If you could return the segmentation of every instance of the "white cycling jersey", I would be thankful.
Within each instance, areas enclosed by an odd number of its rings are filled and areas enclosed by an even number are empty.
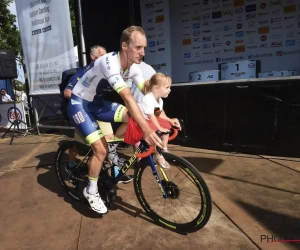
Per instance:
[[[128,87],[125,81],[131,78],[140,90],[144,86],[144,80],[141,69],[134,63],[129,69],[124,72],[121,66],[118,52],[112,52],[102,56],[95,61],[88,70],[81,78],[77,83],[72,92],[76,96],[85,100],[91,102],[95,100],[99,101],[108,93],[113,89],[118,93],[124,88]]]

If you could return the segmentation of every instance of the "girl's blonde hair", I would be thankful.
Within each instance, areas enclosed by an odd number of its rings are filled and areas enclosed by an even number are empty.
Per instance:
[[[141,90],[143,94],[147,94],[148,93],[152,90],[153,86],[157,85],[160,86],[165,85],[172,80],[171,79],[168,75],[167,75],[163,73],[155,73],[150,79],[145,81],[143,89]]]

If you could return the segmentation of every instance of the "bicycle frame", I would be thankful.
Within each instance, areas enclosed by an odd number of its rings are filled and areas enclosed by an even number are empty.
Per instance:
[[[132,166],[137,160],[139,153],[149,150],[151,150],[151,153],[153,152],[153,147],[149,147],[145,141],[141,141],[140,145],[139,146],[136,150],[134,154],[131,156],[129,160],[125,161],[125,163],[121,168],[118,175],[116,176],[112,182],[113,186],[115,186],[119,181]],[[146,159],[147,157],[150,166],[152,170],[152,172],[156,179],[160,187],[164,198],[167,198],[168,196],[162,184],[161,179],[158,174],[155,165],[151,156],[151,154],[149,156],[145,157]]]

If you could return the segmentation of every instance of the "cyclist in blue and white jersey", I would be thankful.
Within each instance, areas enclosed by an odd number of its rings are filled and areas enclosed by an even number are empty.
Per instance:
[[[144,81],[141,71],[137,65],[141,62],[145,54],[144,50],[147,45],[147,42],[144,30],[138,26],[131,26],[122,32],[120,43],[121,51],[106,54],[95,61],[87,72],[81,78],[73,89],[71,99],[68,106],[68,114],[75,126],[86,139],[91,146],[94,154],[89,162],[89,185],[84,189],[83,193],[89,202],[92,209],[99,213],[106,213],[107,209],[104,204],[98,192],[98,188],[97,183],[102,164],[108,151],[107,143],[98,125],[97,120],[107,122],[123,122],[114,135],[117,138],[123,138],[129,118],[128,111],[141,128],[144,134],[145,141],[149,144],[162,147],[162,141],[150,127],[144,118],[139,107],[133,97],[127,85],[124,81],[131,78],[139,89],[143,89]],[[104,96],[112,90],[113,88],[122,98],[126,106],[116,103],[104,101]]]

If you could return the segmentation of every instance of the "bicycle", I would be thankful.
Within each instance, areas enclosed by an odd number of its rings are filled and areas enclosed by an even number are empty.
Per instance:
[[[117,195],[117,190],[116,186],[118,182],[129,169],[134,165],[138,158],[142,158],[138,163],[135,169],[134,176],[134,186],[136,197],[148,216],[152,218],[156,224],[175,232],[180,233],[187,233],[196,231],[204,227],[207,223],[211,215],[212,207],[212,203],[209,190],[204,180],[194,166],[186,160],[179,156],[166,152],[160,152],[172,167],[166,170],[159,166],[155,165],[151,156],[154,147],[148,145],[145,141],[141,141],[140,145],[129,159],[125,161],[117,176],[114,175],[114,168],[109,161],[105,160],[102,167],[98,181],[99,191],[108,209]],[[76,141],[67,141],[60,146],[57,152],[55,160],[56,171],[60,183],[70,196],[79,201],[83,200],[87,202],[83,195],[82,191],[88,182],[88,162],[93,153],[89,146]],[[77,164],[70,177],[64,169],[68,161],[68,150],[72,148],[77,148]],[[168,140],[170,140],[176,137],[178,130],[172,129],[173,133]],[[118,141],[111,141],[108,143],[115,143]]]

